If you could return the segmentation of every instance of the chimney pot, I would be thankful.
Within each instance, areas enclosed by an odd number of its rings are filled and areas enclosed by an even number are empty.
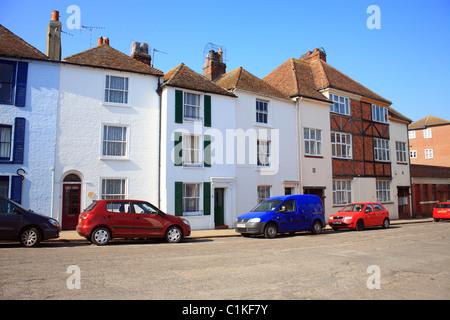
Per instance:
[[[109,46],[109,38],[104,37],[106,38],[103,39],[103,43]]]
[[[226,65],[223,61],[223,51],[220,47],[218,52],[213,51],[215,50],[210,50],[208,56],[206,56],[206,61],[203,67],[203,75],[210,80],[213,81],[223,74],[227,73],[226,72]]]
[[[98,46],[102,45],[103,43],[103,37],[100,36],[98,39]]]
[[[132,58],[148,65],[151,66],[151,57],[149,53],[149,44],[147,43],[142,43],[142,46],[140,42],[136,42],[134,43],[133,43],[131,56]]]
[[[309,51],[301,57],[300,56],[300,60],[307,62],[311,62],[319,60],[326,62],[326,54],[324,49],[322,48],[316,48],[312,51],[314,52]]]
[[[52,12],[51,20],[54,21],[59,21],[59,11],[56,11],[56,10]]]

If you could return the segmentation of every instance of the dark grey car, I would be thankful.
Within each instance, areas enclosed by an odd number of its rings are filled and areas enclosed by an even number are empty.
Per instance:
[[[33,247],[39,245],[40,241],[53,238],[58,238],[61,230],[59,222],[52,218],[37,214],[24,208],[20,205],[11,200],[0,195],[0,240],[12,240],[19,241],[24,247]]]

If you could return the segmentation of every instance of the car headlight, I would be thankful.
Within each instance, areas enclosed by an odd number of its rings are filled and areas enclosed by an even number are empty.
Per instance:
[[[54,219],[49,219],[49,224],[50,222],[53,226],[58,227],[60,226],[58,221]]]
[[[260,222],[261,219],[259,218],[253,218],[249,220],[248,219],[248,223],[253,223]]]
[[[349,220],[352,220],[352,217],[344,217],[344,219],[342,219],[347,221]]]
[[[188,220],[184,219],[183,218],[183,222],[190,227],[190,222]]]

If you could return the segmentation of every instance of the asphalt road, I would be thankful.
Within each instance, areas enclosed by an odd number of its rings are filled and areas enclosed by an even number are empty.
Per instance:
[[[361,299],[450,299],[450,222],[397,225],[387,229],[373,229],[360,232],[350,231],[327,231],[319,235],[298,232],[295,236],[282,236],[275,239],[232,237],[191,240],[180,244],[169,244],[157,241],[138,242],[132,241],[113,243],[103,248],[85,243],[44,242],[40,248],[24,248],[12,243],[0,243],[0,299],[192,299],[196,300],[211,299]]]

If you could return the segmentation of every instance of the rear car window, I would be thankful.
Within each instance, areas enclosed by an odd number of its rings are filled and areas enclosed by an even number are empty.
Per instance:
[[[99,202],[95,201],[91,203],[84,211],[85,211],[89,212],[93,210],[98,203]]]
[[[382,206],[378,204],[373,204],[373,205],[375,209],[375,211],[383,211],[384,210]]]
[[[435,208],[450,208],[450,204],[449,204],[439,203],[441,204],[437,204]]]
[[[110,212],[119,213],[131,213],[134,211],[133,210],[129,202],[127,201],[118,201],[120,202],[115,201],[113,202],[107,202],[106,205],[106,210]]]

